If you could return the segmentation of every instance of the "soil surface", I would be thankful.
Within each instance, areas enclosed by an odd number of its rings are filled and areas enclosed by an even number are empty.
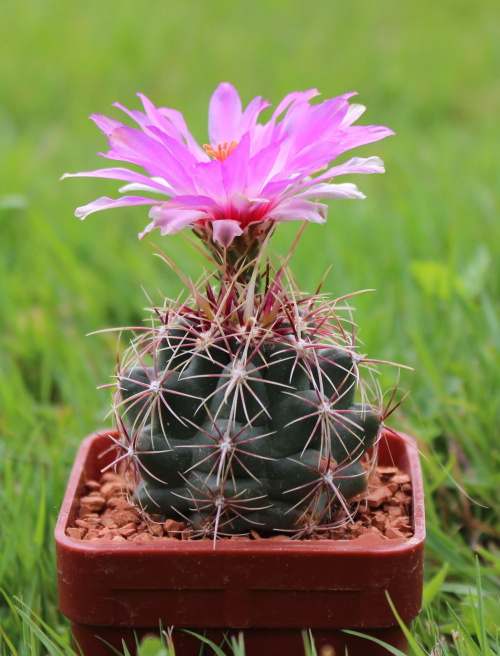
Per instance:
[[[370,534],[384,540],[404,539],[412,537],[413,531],[411,518],[412,490],[410,477],[394,466],[379,466],[376,471],[366,494],[353,506],[352,521],[344,521],[340,526],[311,529],[305,528],[292,534],[278,533],[268,537],[259,534],[258,530],[251,530],[250,535],[227,537],[232,540],[267,540],[313,539],[352,540]],[[170,519],[164,522],[142,516],[138,509],[130,505],[127,500],[122,477],[110,472],[103,474],[100,480],[86,480],[85,492],[80,501],[79,516],[74,520],[74,525],[66,530],[67,536],[79,540],[111,540],[115,542],[133,541],[144,542],[163,540],[185,540],[200,537],[200,533],[187,526],[185,522]]]

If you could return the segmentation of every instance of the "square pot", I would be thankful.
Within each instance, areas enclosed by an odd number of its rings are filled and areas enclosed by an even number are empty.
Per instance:
[[[79,500],[84,492],[85,480],[99,478],[100,470],[111,461],[112,454],[99,458],[108,448],[110,443],[106,433],[92,435],[85,439],[77,455],[55,530],[60,609],[71,620],[73,634],[84,656],[110,656],[113,652],[104,644],[103,639],[120,649],[124,640],[133,654],[135,643],[134,632],[139,636],[158,631],[159,621],[165,627],[175,626],[174,639],[177,656],[199,656],[200,642],[180,630],[189,629],[220,642],[224,633],[244,633],[247,656],[264,656],[281,653],[291,656],[304,656],[301,630],[312,629],[318,651],[325,645],[333,645],[338,656],[344,654],[346,645],[351,656],[388,654],[386,650],[371,642],[342,633],[342,629],[351,629],[380,639],[403,650],[408,646],[386,599],[387,592],[407,626],[421,610],[425,527],[423,488],[419,458],[414,441],[407,436],[397,437],[385,432],[380,444],[380,465],[396,465],[411,477],[413,488],[412,518],[414,533],[413,538],[382,541],[369,534],[350,541],[317,540],[307,541],[219,541],[215,550],[211,541],[115,542],[104,540],[82,541],[67,537],[66,531],[78,516]]]

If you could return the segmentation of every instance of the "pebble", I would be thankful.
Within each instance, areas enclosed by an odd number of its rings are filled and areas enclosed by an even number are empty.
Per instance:
[[[397,517],[401,516],[403,512],[400,506],[399,505],[397,506],[388,506],[387,510],[387,514],[391,517]]]
[[[407,532],[411,530],[409,519],[406,515],[403,517],[398,517],[394,519],[390,519],[391,528],[395,528]]]
[[[105,514],[101,517],[100,522],[104,527],[111,528],[116,528],[117,526],[116,522],[113,516]]]
[[[405,539],[406,537],[407,536],[396,528],[390,527],[385,531],[386,538],[387,537],[390,539],[401,539],[399,538]]]
[[[139,524],[140,520],[135,510],[130,509],[128,510],[122,510],[116,511],[113,515],[116,524],[120,527],[122,527],[130,523]]]
[[[118,532],[109,528],[104,528],[98,532],[98,537],[103,538],[108,538],[110,539],[118,535]]]
[[[92,525],[91,523],[86,521],[87,520],[80,519],[78,519],[74,521],[76,527],[81,528],[87,530]],[[69,528],[68,531],[70,530]]]
[[[386,514],[382,512],[376,512],[373,518],[372,523],[373,527],[380,531],[383,531],[385,527],[386,521]]]
[[[397,502],[402,504],[406,506],[411,504],[411,498],[406,494],[402,491],[399,491],[395,493],[394,497]]]
[[[93,512],[102,510],[106,502],[106,498],[95,493],[91,493],[90,495],[82,497],[81,502],[81,507],[86,506]]]
[[[187,526],[184,522],[180,522],[172,519],[168,519],[163,525],[164,531],[171,537],[179,537],[181,532],[185,530]]]
[[[113,496],[107,500],[107,506],[112,509],[117,510],[130,510],[130,505],[126,498]]]
[[[135,524],[131,523],[128,524],[118,529],[119,534],[125,538],[127,538],[136,533],[136,528]]]
[[[162,537],[163,535],[163,526],[159,524],[150,524],[149,529],[150,533],[158,537]]]
[[[87,529],[82,527],[76,527],[72,528],[68,528],[66,532],[66,534],[70,537],[75,539],[82,540],[85,535],[86,535],[87,531]]]
[[[148,533],[144,532],[131,537],[130,540],[136,542],[151,542],[156,540],[157,538],[154,536]]]
[[[103,496],[107,499],[114,497],[120,494],[123,485],[116,483],[112,482],[108,482],[103,485],[100,491]]]
[[[383,504],[387,502],[392,498],[392,494],[391,490],[387,487],[383,487],[372,491],[367,498],[367,503],[370,508],[378,508]]]

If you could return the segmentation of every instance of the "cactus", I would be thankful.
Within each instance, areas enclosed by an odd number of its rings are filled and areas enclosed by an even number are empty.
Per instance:
[[[257,259],[252,283],[240,268],[223,266],[206,282],[203,295],[196,287],[185,303],[165,301],[162,307],[154,307],[155,321],[136,335],[118,368],[114,410],[129,466],[134,472],[134,501],[147,515],[186,520],[202,535],[242,534],[254,528],[267,534],[275,530],[298,532],[306,526],[330,526],[350,515],[349,502],[366,490],[367,454],[378,438],[381,413],[366,401],[366,385],[360,374],[360,359],[349,314],[341,319],[342,300],[330,301],[320,294],[305,296],[298,292],[284,267],[275,272],[268,261],[262,272]],[[265,280],[262,291],[258,291],[258,278]]]
[[[153,324],[138,330],[118,367],[113,409],[120,436],[116,464],[125,462],[132,479],[133,501],[150,517],[186,519],[199,535],[235,534],[255,528],[267,533],[277,529],[299,535],[351,518],[351,504],[365,489],[383,419],[393,411],[367,401],[378,388],[371,364],[360,354],[349,307],[341,305],[349,298],[330,300],[319,292],[311,296],[300,293],[285,263],[276,270],[264,255],[275,226],[283,221],[325,222],[328,208],[320,199],[364,199],[355,184],[334,182],[340,175],[384,173],[384,164],[378,157],[354,158],[330,167],[331,161],[356,146],[374,142],[394,134],[387,126],[353,125],[365,108],[349,102],[352,92],[312,105],[317,89],[288,94],[264,124],[257,121],[270,103],[257,96],[244,111],[238,93],[230,83],[220,83],[209,102],[208,141],[201,149],[178,111],[157,107],[140,93],[145,112],[120,107],[139,127],[131,127],[97,113],[90,117],[108,138],[110,149],[103,157],[142,166],[146,174],[120,167],[63,175],[111,178],[127,182],[120,192],[141,191],[149,196],[101,197],[74,212],[81,219],[93,213],[122,206],[151,205],[150,220],[140,237],[158,227],[165,236],[189,227],[209,251],[213,272],[195,286],[179,272],[190,294],[184,303],[165,300],[158,308],[152,304]],[[361,376],[364,364],[370,384]]]

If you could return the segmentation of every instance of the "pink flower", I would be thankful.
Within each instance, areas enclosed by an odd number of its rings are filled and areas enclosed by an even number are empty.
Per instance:
[[[221,83],[214,92],[209,105],[208,131],[210,143],[201,148],[188,130],[182,114],[176,110],[156,107],[140,93],[145,112],[129,109],[115,103],[140,126],[128,127],[113,119],[96,114],[90,117],[108,138],[110,149],[103,157],[142,166],[147,175],[122,167],[116,167],[64,175],[103,177],[128,182],[119,192],[139,191],[168,197],[164,200],[127,194],[118,199],[103,197],[76,210],[75,215],[82,219],[94,212],[121,206],[152,205],[149,215],[152,220],[140,237],[158,227],[163,234],[171,234],[189,226],[199,235],[227,249],[238,236],[259,232],[259,226],[269,226],[276,222],[300,219],[318,223],[326,221],[327,207],[320,199],[365,197],[353,183],[332,183],[337,176],[353,173],[384,173],[383,162],[377,157],[353,158],[342,164],[328,168],[330,163],[344,152],[358,146],[379,140],[394,133],[385,126],[352,126],[366,108],[348,101],[355,93],[347,93],[315,105],[310,102],[318,94],[317,90],[290,93],[279,104],[267,123],[258,123],[259,114],[270,105],[260,97],[253,99],[243,112],[237,90],[230,83]]]

